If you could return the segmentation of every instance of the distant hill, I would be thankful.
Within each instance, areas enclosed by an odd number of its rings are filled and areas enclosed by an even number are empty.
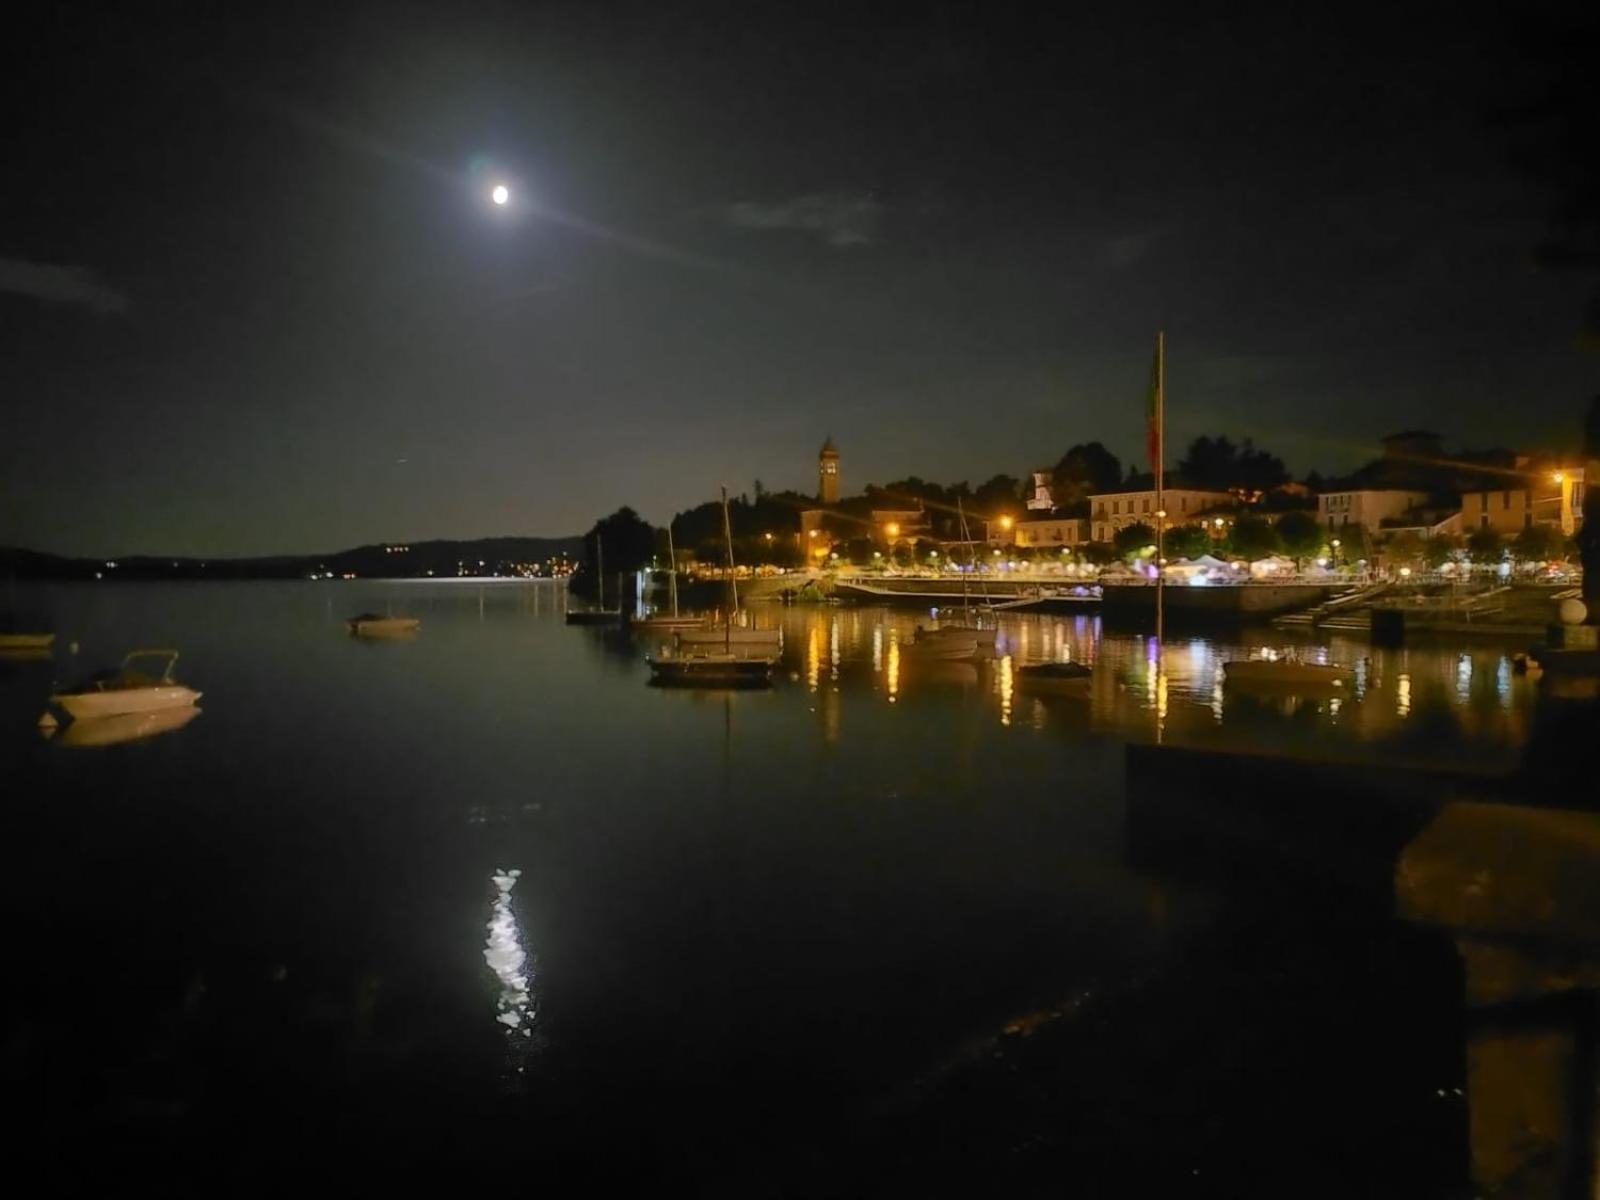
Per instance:
[[[21,548],[0,548],[0,573],[20,579],[122,579],[145,580],[188,579],[291,579],[325,575],[366,577],[456,577],[460,575],[514,576],[535,565],[545,574],[549,559],[581,560],[582,536],[552,538],[506,537],[366,545],[323,554],[238,558],[205,558],[134,556],[108,560],[64,557]]]

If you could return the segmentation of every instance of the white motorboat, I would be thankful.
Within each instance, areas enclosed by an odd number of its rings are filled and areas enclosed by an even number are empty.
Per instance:
[[[1330,665],[1305,662],[1290,658],[1260,658],[1228,661],[1224,666],[1226,681],[1231,684],[1264,685],[1278,687],[1308,687],[1343,688],[1352,675],[1346,668]]]
[[[964,659],[978,656],[993,657],[998,631],[993,629],[981,629],[972,625],[950,623],[932,627],[917,626],[910,643],[903,645],[909,654],[929,658]]]
[[[129,652],[118,670],[101,674],[75,690],[55,693],[50,699],[74,718],[83,720],[193,706],[202,694],[178,682],[172,675],[179,651],[167,649],[146,649]],[[156,675],[134,669],[133,664],[142,659],[164,661],[163,669]]]
[[[96,719],[73,721],[60,735],[55,744],[71,748],[100,747],[150,738],[180,729],[199,716],[202,710],[193,705],[145,712],[130,713]]]
[[[413,634],[420,630],[420,618],[385,616],[373,613],[362,613],[345,621],[351,635],[359,637],[392,637]]]

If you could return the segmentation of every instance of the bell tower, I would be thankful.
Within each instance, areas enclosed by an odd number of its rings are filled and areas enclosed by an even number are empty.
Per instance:
[[[839,454],[829,435],[824,443],[819,454],[818,467],[819,479],[818,500],[824,504],[836,504],[839,496]]]

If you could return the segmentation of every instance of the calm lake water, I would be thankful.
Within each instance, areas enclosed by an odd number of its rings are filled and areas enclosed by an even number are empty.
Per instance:
[[[1001,1061],[1019,1028],[1081,1008],[1097,1023],[1053,1060],[1050,1104],[1132,1156],[1082,1173],[1205,1188],[1220,1169],[1236,1194],[1282,1155],[1345,1185],[1313,1080],[1275,1076],[1279,1042],[1243,1048],[1196,1113],[1173,1099],[1197,1087],[1196,1047],[1147,1050],[1193,1020],[1208,1038],[1234,1036],[1235,1002],[1214,997],[1187,1013],[1172,993],[1255,977],[1309,979],[1289,1008],[1402,976],[1419,962],[1399,924],[1342,928],[1338,915],[1238,900],[1217,880],[1178,878],[1130,854],[1125,759],[1129,742],[1314,752],[1324,758],[1502,771],[1518,763],[1536,707],[1536,686],[1511,670],[1515,645],[1377,650],[1360,641],[1303,641],[1303,654],[1356,667],[1350,696],[1318,700],[1240,695],[1221,686],[1221,663],[1287,636],[1168,640],[1101,634],[1095,617],[1005,619],[1000,658],[977,664],[923,664],[903,649],[920,614],[831,607],[756,612],[785,630],[783,673],[771,692],[694,693],[649,688],[642,641],[563,625],[556,584],[361,583],[52,587],[23,597],[60,632],[54,662],[0,664],[0,742],[10,979],[4,1003],[5,1078],[30,1110],[17,1132],[73,1180],[108,1171],[243,1184],[303,1153],[369,1172],[426,1160],[536,1185],[563,1175],[667,1182],[714,1194],[852,1194],[870,1176],[937,1159],[1004,1170],[1029,1148],[962,1116],[961,1074]],[[204,692],[200,715],[181,728],[127,744],[87,746],[34,729],[53,679],[72,680],[138,646],[180,647],[179,677]],[[1362,1033],[1406,1083],[1446,1144],[1465,1123],[1450,1054],[1421,1063]],[[1096,666],[1087,699],[1036,698],[1015,688],[1017,665],[1069,659]],[[421,616],[416,640],[365,643],[346,636],[342,618],[366,608]],[[1430,1143],[1407,1194],[1456,1194],[1461,1146]],[[1317,1026],[1282,1032],[1283,1045],[1340,1058],[1358,1035]],[[1227,788],[1226,779],[1194,779],[1196,794]],[[1391,1117],[1420,1139],[1409,1107]],[[1335,1143],[1378,1139],[1347,1127]],[[1408,1017],[1393,1044],[1413,1046]]]

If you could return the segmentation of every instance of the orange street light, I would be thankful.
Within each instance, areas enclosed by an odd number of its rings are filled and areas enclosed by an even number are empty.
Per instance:
[[[893,538],[898,537],[900,533],[900,526],[896,523],[891,522],[885,525],[885,532],[889,538]]]
[[[807,536],[810,538],[814,538],[818,536],[818,532],[815,528],[808,531]]]
[[[1565,472],[1558,471],[1552,474],[1552,482],[1559,485],[1565,482]]]
[[[1009,515],[1002,515],[999,520],[1002,529],[1009,530],[1013,527],[1014,519]]]

